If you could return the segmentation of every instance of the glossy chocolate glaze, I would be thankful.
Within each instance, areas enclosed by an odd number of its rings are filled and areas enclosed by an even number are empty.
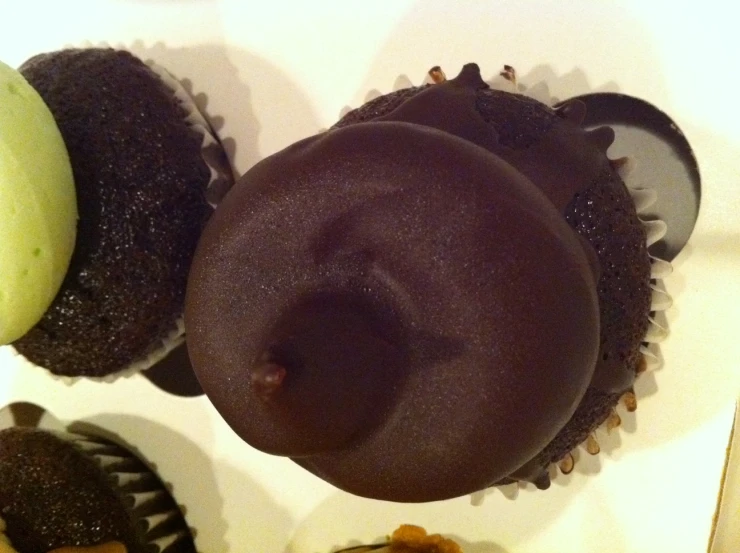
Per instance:
[[[553,113],[541,113],[539,103],[526,97],[491,90],[481,77],[477,64],[467,64],[457,77],[423,90],[377,120],[405,121],[430,126],[450,133],[470,141],[504,158],[537,185],[559,210],[563,210],[575,194],[587,187],[592,176],[609,165],[605,156],[593,156],[593,149],[585,146],[590,137],[575,125],[570,125]],[[496,119],[485,118],[486,108],[483,103],[496,105]],[[567,157],[561,155],[564,150],[574,153]],[[478,91],[486,91],[489,96],[481,96]],[[607,133],[612,130],[605,127]]]
[[[159,340],[173,331],[182,312],[188,269],[202,228],[212,211],[205,194],[212,175],[201,154],[202,136],[185,123],[186,114],[170,90],[142,61],[127,52],[95,48],[65,50],[32,57],[19,70],[39,93],[52,112],[66,144],[74,174],[79,214],[77,240],[70,266],[59,293],[39,323],[13,345],[32,362],[58,375],[101,377],[121,370],[160,346]]]
[[[162,536],[179,532],[189,537],[176,540],[161,553],[194,553],[195,549],[184,519],[178,513],[157,528],[149,529],[144,517],[159,512],[178,511],[177,503],[165,494],[134,507],[131,493],[164,490],[164,486],[144,464],[119,446],[96,438],[81,441],[82,436],[58,434],[36,429],[15,427],[0,431],[0,512],[7,525],[6,534],[15,548],[21,553],[46,553],[53,549],[66,546],[90,546],[112,541],[122,542],[130,553],[151,553],[151,542]],[[104,467],[90,454],[92,445],[97,454],[106,456],[110,463]],[[118,480],[115,474],[139,476],[127,484]]]
[[[435,85],[409,88],[384,95],[347,114],[335,127],[375,120],[403,120],[432,126],[465,138],[502,157],[532,180],[562,212],[568,222],[590,246],[600,269],[599,287],[601,339],[599,358],[589,390],[571,421],[537,457],[510,477],[533,481],[543,488],[550,484],[545,469],[549,463],[557,461],[580,443],[608,416],[622,392],[631,387],[641,358],[639,348],[647,328],[650,305],[650,268],[644,228],[637,216],[633,202],[605,152],[614,139],[612,128],[602,127],[587,132],[579,127],[587,116],[585,104],[579,100],[565,101],[555,110],[524,96],[490,89],[482,79],[477,64],[467,64],[457,78]]]
[[[434,129],[409,123],[385,122],[354,126],[306,139],[254,166],[226,197],[203,233],[193,264],[186,301],[189,352],[204,391],[234,430],[249,443],[267,452],[292,456],[298,463],[337,486],[359,495],[397,501],[432,501],[461,495],[489,486],[535,456],[569,420],[590,381],[598,348],[598,311],[594,273],[581,241],[543,194],[511,166],[469,142]]]
[[[614,131],[607,126],[585,132],[579,125],[586,116],[586,106],[578,100],[564,103],[554,110],[535,100],[524,96],[491,89],[483,80],[477,64],[467,64],[456,78],[435,85],[406,89],[381,97],[349,114],[337,124],[336,128],[369,120],[404,121],[427,125],[460,136],[503,158],[526,176],[541,189],[572,225],[592,246],[602,272],[600,286],[602,308],[602,349],[592,385],[601,392],[611,394],[629,389],[634,381],[639,346],[646,330],[650,296],[648,259],[645,234],[626,189],[606,156],[606,150],[614,139]],[[609,225],[603,232],[594,232],[594,227]],[[629,278],[620,277],[620,272],[630,272]],[[606,202],[600,201],[606,193],[609,197]]]

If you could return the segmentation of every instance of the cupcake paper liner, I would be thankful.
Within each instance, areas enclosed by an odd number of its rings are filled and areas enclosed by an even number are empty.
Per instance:
[[[125,448],[105,439],[90,435],[66,431],[42,430],[72,444],[79,453],[94,461],[100,470],[106,474],[108,483],[117,493],[134,526],[142,538],[147,552],[156,553],[195,553],[191,533],[180,509],[157,475],[152,472],[143,461]],[[0,541],[9,539],[2,532],[5,524],[0,519]]]
[[[137,524],[144,533],[148,545],[156,547],[159,553],[174,551],[173,547],[184,540],[192,539],[190,532],[179,508],[157,476],[148,469],[144,463],[126,449],[105,440],[87,435],[57,432],[57,436],[72,442],[85,454],[95,460],[99,467],[108,474],[111,485],[115,486]]]

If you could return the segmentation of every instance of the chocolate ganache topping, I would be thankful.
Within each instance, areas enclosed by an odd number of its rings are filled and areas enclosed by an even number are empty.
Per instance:
[[[201,237],[190,274],[185,311],[190,356],[205,392],[231,427],[248,443],[266,452],[286,456],[338,487],[364,497],[416,503],[455,497],[490,486],[525,465],[549,443],[573,415],[592,377],[599,347],[598,272],[586,246],[543,193],[512,166],[467,140],[421,125],[402,122],[375,122],[336,130],[304,140],[262,161],[247,173],[223,201]]]
[[[555,109],[523,95],[491,89],[481,78],[478,65],[468,63],[457,78],[447,81],[439,67],[429,71],[436,84],[398,90],[379,97],[348,113],[336,124],[335,128],[375,120],[403,120],[440,128],[478,144],[508,162],[532,180],[561,211],[566,220],[595,253],[600,271],[598,290],[600,313],[600,350],[592,382],[572,418],[536,458],[510,476],[531,481],[541,488],[549,487],[548,464],[566,459],[575,447],[587,440],[601,423],[616,416],[614,409],[623,393],[630,394],[635,377],[645,367],[641,347],[646,335],[651,307],[651,263],[647,248],[645,227],[637,216],[635,206],[619,172],[625,158],[610,160],[606,154],[615,134],[608,126],[587,130],[580,127],[586,115],[586,106],[581,100],[568,100],[559,104]],[[507,65],[501,75],[515,81],[514,69]]]
[[[526,96],[493,89],[482,79],[478,64],[466,64],[457,77],[436,84],[399,90],[380,97],[349,113],[336,124],[337,128],[368,121],[404,121],[425,125],[445,131],[477,144],[507,161],[540,188],[582,238],[590,244],[589,255],[595,256],[600,271],[599,294],[601,309],[601,344],[599,358],[591,385],[598,393],[608,395],[624,392],[632,386],[641,358],[639,348],[647,328],[650,303],[650,264],[646,243],[646,235],[627,190],[616,170],[621,160],[610,160],[605,154],[614,139],[614,130],[606,126],[588,132],[579,126],[586,116],[586,105],[579,100],[566,101],[554,109]]]

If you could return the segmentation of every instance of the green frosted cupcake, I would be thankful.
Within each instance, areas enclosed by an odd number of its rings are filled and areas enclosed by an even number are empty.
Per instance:
[[[16,350],[30,361],[60,376],[109,378],[148,368],[184,340],[182,317],[186,280],[195,246],[216,202],[231,184],[232,172],[217,136],[180,83],[162,68],[147,64],[128,52],[107,48],[68,49],[36,56],[21,65],[20,71],[52,113],[68,151],[74,178],[79,216],[77,237],[69,266],[58,292],[35,325],[22,335],[10,335]]]

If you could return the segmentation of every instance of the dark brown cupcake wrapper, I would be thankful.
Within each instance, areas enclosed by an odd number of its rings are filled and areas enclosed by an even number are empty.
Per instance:
[[[169,553],[179,550],[175,547],[185,540],[192,541],[192,536],[180,509],[159,478],[137,457],[124,448],[101,438],[76,433],[62,432],[53,432],[59,437],[73,443],[79,451],[95,461],[99,468],[108,475],[108,480],[121,496],[132,518],[139,527],[148,545],[159,553]]]

